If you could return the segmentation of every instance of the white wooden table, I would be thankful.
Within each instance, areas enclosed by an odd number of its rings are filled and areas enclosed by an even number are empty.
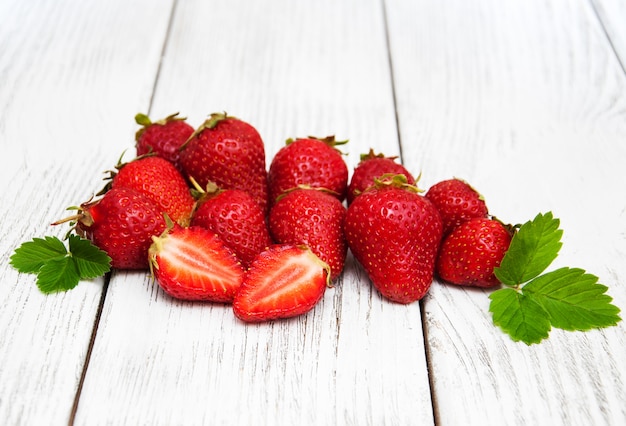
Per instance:
[[[422,177],[423,188],[454,175],[468,180],[483,193],[492,213],[509,222],[522,222],[550,209],[562,222],[564,246],[555,266],[579,266],[599,276],[619,308],[626,308],[626,8],[624,0],[317,0],[313,1],[93,0],[0,0],[0,339],[0,424],[257,425],[626,425],[626,324],[580,334],[555,330],[539,346],[513,342],[490,322],[488,291],[462,289],[435,282],[426,299],[405,307],[382,300],[352,257],[340,281],[309,314],[292,320],[256,325],[241,324],[223,305],[180,303],[169,298],[142,272],[115,272],[105,278],[86,282],[69,292],[44,297],[31,276],[18,274],[8,263],[15,246],[34,237],[64,234],[67,229],[48,225],[66,214],[64,208],[87,200],[101,186],[102,172],[112,167],[123,150],[134,148],[135,112],[146,112],[158,119],[178,110],[196,127],[211,112],[226,111],[255,125],[265,140],[268,161],[288,137],[333,134],[349,140],[347,161],[351,170],[369,148],[400,156],[405,166]]]

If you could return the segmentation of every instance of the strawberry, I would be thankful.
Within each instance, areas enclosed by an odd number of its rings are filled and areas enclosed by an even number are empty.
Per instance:
[[[112,258],[111,267],[119,269],[148,269],[148,252],[152,235],[158,235],[164,231],[166,224],[160,208],[150,199],[144,195],[130,188],[121,187],[112,189],[105,193],[102,198],[81,204],[77,215],[55,223],[57,224],[71,219],[76,221],[76,231],[79,235],[89,239],[99,248],[105,251]]]
[[[115,171],[110,172],[110,183],[105,187],[104,191],[110,188],[126,187],[136,190],[151,199],[158,205],[162,212],[166,213],[174,221],[184,226],[188,225],[195,205],[195,201],[183,176],[173,164],[163,158],[153,155],[146,155],[135,159],[127,163],[118,164]]]
[[[145,114],[138,113],[135,117],[136,123],[142,126],[136,133],[135,137],[136,141],[136,152],[138,157],[149,153],[153,153],[169,161],[173,164],[180,170],[182,170],[179,162],[179,149],[183,144],[194,132],[194,128],[185,121],[187,119],[178,117],[178,113],[173,114],[163,119],[154,122]]]
[[[465,286],[488,287],[496,286],[500,283],[494,274],[494,268],[499,266],[510,244],[512,237],[511,228],[504,225],[496,219],[479,217],[471,219],[459,225],[443,240],[437,260],[437,273],[440,278],[450,283]]]
[[[418,189],[406,183],[406,179],[402,174],[383,180],[377,180],[376,185],[359,195],[348,207],[344,224],[344,231],[349,247],[357,260],[364,268],[373,284],[383,296],[395,302],[406,304],[424,298],[432,283],[436,258],[442,235],[442,223],[439,215],[432,203],[418,193]]]
[[[387,157],[383,154],[375,154],[371,148],[369,153],[360,155],[360,161],[354,170],[348,187],[347,196],[348,205],[354,200],[353,199],[375,183],[373,179],[389,174],[396,175],[401,174],[405,176],[409,185],[414,185],[416,181],[412,174],[402,165],[395,162],[396,157]]]
[[[306,185],[316,188],[325,188],[335,193],[341,201],[345,198],[347,190],[348,170],[341,153],[334,147],[349,142],[347,141],[336,141],[334,135],[321,139],[312,137],[300,139],[288,139],[285,144],[275,155],[269,167],[268,178],[270,202],[274,203],[280,194],[299,185]]]
[[[341,273],[343,269],[347,252],[347,245],[343,233],[343,221],[345,216],[346,208],[337,198],[322,190],[303,187],[286,192],[279,196],[275,205],[271,208],[269,216],[269,227],[274,240],[279,243],[301,244],[309,247],[319,258],[330,266],[331,272],[331,280],[336,279]]]
[[[259,322],[292,317],[303,314],[311,310],[324,295],[326,287],[330,286],[329,276],[330,272],[329,266],[322,261],[308,248],[289,244],[279,244],[271,246],[260,254],[253,262],[249,270],[245,273],[242,285],[236,294],[233,303],[233,310],[236,317],[247,322]]]
[[[454,178],[439,182],[432,186],[425,195],[437,208],[442,218],[444,229],[444,235],[447,235],[453,228],[470,219],[476,217],[487,217],[488,211],[483,197],[472,187],[466,182],[460,179]]]
[[[191,222],[192,226],[199,226],[209,229],[218,235],[229,248],[233,250],[246,269],[257,255],[272,243],[264,214],[259,205],[249,193],[235,189],[220,189],[214,184],[210,182],[199,201]]]
[[[185,300],[231,303],[243,280],[244,270],[235,255],[223,242],[220,238],[211,231],[201,227],[193,227],[184,228],[174,224],[158,237],[154,236],[148,253],[151,270],[160,287],[169,295],[175,298]]]
[[[180,153],[180,160],[187,177],[192,177],[204,188],[211,180],[223,189],[239,189],[250,193],[259,204],[264,212],[267,212],[268,196],[264,143],[261,137],[255,128],[249,124],[237,118],[228,116],[224,113],[214,113],[201,125],[181,148]]]

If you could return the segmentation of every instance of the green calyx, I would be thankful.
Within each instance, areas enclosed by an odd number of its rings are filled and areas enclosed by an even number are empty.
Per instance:
[[[376,154],[373,149],[370,148],[370,152],[363,154],[360,155],[360,161],[362,162],[373,159],[378,158],[389,159],[394,160],[398,158],[398,156],[392,156],[390,157],[386,156],[382,153]]]
[[[324,143],[330,147],[333,148],[342,155],[348,155],[335,147],[343,145],[348,144],[349,140],[348,139],[340,141],[336,139],[334,135],[330,135],[323,138],[312,136],[308,136],[305,138],[290,138],[286,140],[285,145],[289,145],[297,141],[307,139],[312,140],[316,140],[320,141]]]
[[[336,197],[338,197],[340,194],[330,189],[322,187],[315,187],[305,184],[301,184],[294,187],[287,189],[282,192],[277,196],[275,201],[277,202],[279,201],[290,193],[300,190],[309,190],[318,191]]]
[[[371,190],[369,188],[378,188],[393,187],[406,190],[410,192],[419,193],[425,192],[423,190],[414,185],[409,184],[405,175],[401,174],[386,174],[374,179],[374,183],[371,187],[366,189],[365,191]],[[417,177],[416,182],[420,180],[421,174]]]
[[[186,120],[186,117],[178,117],[179,113],[180,112],[176,112],[162,119],[153,122],[148,115],[141,113],[137,113],[135,116],[135,122],[142,127],[136,132],[135,137],[136,141],[138,141],[142,134],[145,132],[146,128],[154,124],[160,125],[164,125],[170,122],[175,121],[182,121]]]
[[[236,117],[230,116],[225,112],[219,113],[211,113],[209,116],[190,136],[178,149],[180,151],[184,149],[190,141],[196,137],[205,130],[210,129],[214,129],[221,122],[227,119],[236,119]]]
[[[196,200],[192,215],[198,208],[202,203],[211,198],[215,197],[226,190],[218,186],[215,182],[211,181],[208,182],[205,188],[202,188],[200,184],[192,177],[190,175],[189,180],[193,187],[190,190],[192,197]]]

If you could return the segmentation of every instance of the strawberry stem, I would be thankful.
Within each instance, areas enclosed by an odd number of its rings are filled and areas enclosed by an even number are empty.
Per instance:
[[[377,158],[381,158],[394,160],[398,158],[398,156],[386,156],[382,153],[376,154],[374,150],[371,147],[368,153],[360,155],[360,161],[362,162],[373,159]]]

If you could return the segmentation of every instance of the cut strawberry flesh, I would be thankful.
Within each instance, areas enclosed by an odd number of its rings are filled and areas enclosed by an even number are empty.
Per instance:
[[[169,233],[155,239],[150,251],[151,263],[155,277],[165,292],[176,298],[188,300],[200,300],[220,302],[231,302],[242,281],[243,275],[243,269],[235,256],[216,235],[200,227],[182,228],[178,227]]]
[[[307,248],[288,244],[272,246],[257,257],[245,275],[242,285],[235,297],[233,304],[234,313],[239,318],[248,322],[257,322],[300,315],[311,310],[322,297],[329,282],[330,267]]]

